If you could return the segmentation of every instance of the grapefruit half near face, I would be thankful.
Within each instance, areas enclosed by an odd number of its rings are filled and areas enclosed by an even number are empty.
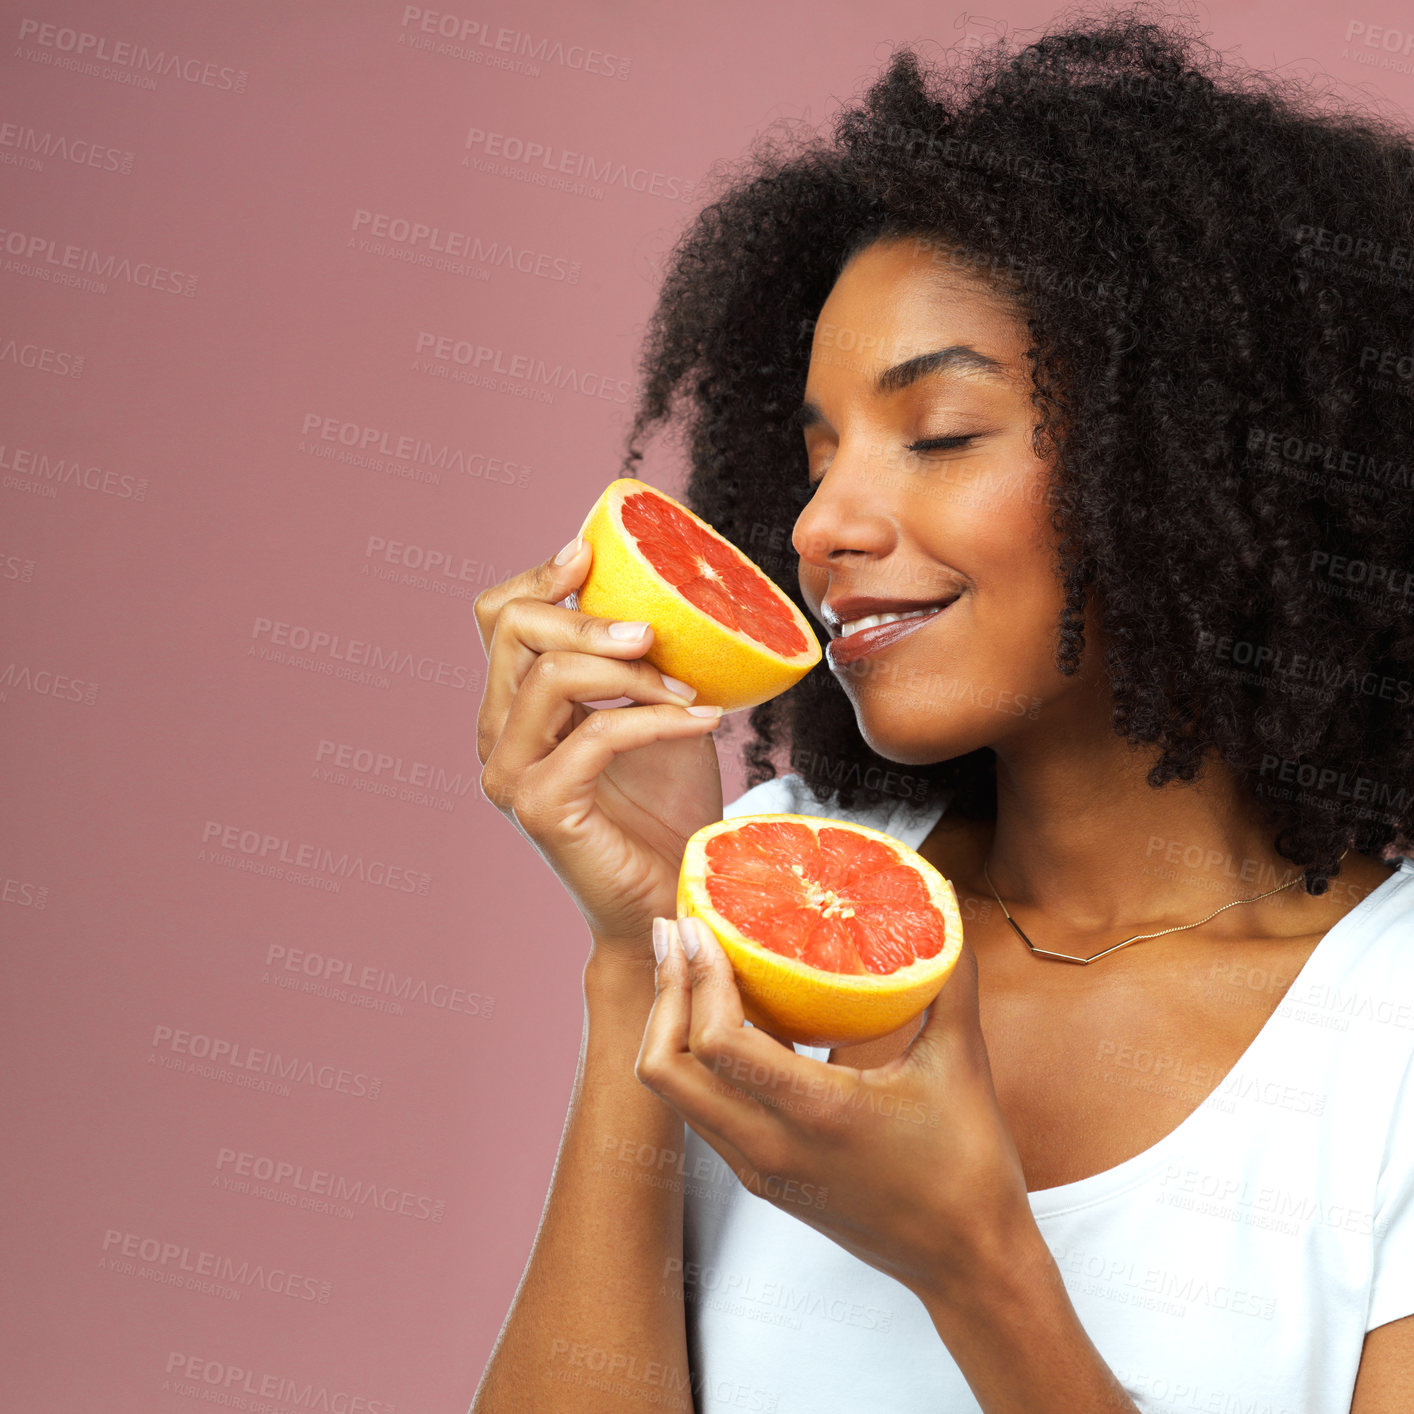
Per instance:
[[[591,509],[580,530],[593,548],[593,563],[576,596],[579,611],[607,619],[649,622],[655,638],[642,660],[697,689],[693,705],[720,705],[726,713],[750,708],[783,693],[821,661],[823,651],[808,621],[791,599],[742,552],[699,517],[667,495],[632,477],[612,480]]]
[[[887,833],[850,822],[798,814],[742,815],[705,826],[686,842],[676,896],[679,915],[699,918],[709,927],[732,963],[746,1018],[784,1040],[819,1047],[844,1046],[882,1037],[922,1014],[949,978],[962,947],[962,922],[953,885],[920,855]]]

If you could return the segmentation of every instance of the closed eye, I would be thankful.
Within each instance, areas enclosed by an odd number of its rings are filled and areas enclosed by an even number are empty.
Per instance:
[[[982,434],[959,434],[951,436],[923,439],[907,445],[905,450],[914,453],[922,453],[934,451],[948,451],[961,449],[971,442],[978,439]],[[819,482],[808,478],[803,492],[807,500],[814,494]]]
[[[907,450],[911,452],[922,452],[940,450],[954,450],[964,446],[975,439],[976,434],[962,434],[953,436],[924,439],[908,445]]]

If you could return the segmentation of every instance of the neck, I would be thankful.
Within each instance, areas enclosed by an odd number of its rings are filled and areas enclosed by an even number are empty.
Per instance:
[[[1103,736],[1075,734],[1030,753],[1002,745],[997,748],[997,818],[986,863],[993,886],[1017,917],[1038,946],[1047,946],[1046,919],[1065,934],[1101,938],[1196,921],[1226,903],[1264,893],[1300,876],[1297,867],[1276,852],[1269,830],[1233,770],[1211,760],[1199,780],[1152,788],[1144,778],[1157,753],[1136,750],[1108,730]],[[1207,925],[1213,934],[1285,930],[1313,899],[1300,883],[1240,910],[1223,911]],[[978,891],[991,895],[979,865]]]

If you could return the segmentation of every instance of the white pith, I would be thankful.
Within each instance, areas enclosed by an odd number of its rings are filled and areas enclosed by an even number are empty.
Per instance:
[[[817,886],[812,886],[807,896],[810,906],[820,908],[822,917],[834,917],[849,918],[854,916],[855,910],[843,903],[833,891],[821,889]],[[799,877],[804,878],[803,865],[793,862],[789,868]]]

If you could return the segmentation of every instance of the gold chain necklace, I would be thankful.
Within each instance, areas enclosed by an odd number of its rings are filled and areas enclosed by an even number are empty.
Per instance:
[[[1085,965],[1133,942],[1199,926],[1223,910],[1240,904],[1254,902],[1291,887],[1300,881],[1301,875],[1282,885],[1249,898],[1235,900],[1216,909],[1205,917],[1194,923],[1161,930],[1155,933],[1136,935],[1112,946],[1090,957],[1082,957],[1045,950],[1034,945],[1011,915],[996,890],[984,860],[984,875],[1008,922],[1033,954]],[[1348,847],[1337,862],[1337,868],[1348,852]]]

